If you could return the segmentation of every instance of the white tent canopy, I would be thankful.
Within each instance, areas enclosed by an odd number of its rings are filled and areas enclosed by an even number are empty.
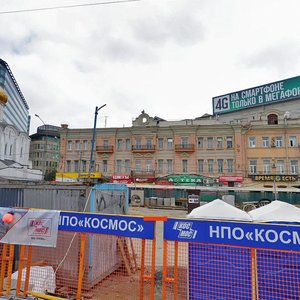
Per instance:
[[[252,220],[251,216],[244,211],[237,208],[219,199],[217,199],[194,209],[187,216],[187,218],[204,219],[224,220],[237,221],[246,221],[251,222]]]
[[[285,222],[289,223],[294,222],[300,223],[300,209],[293,205],[288,203],[277,200],[276,200],[266,205],[253,210],[248,212],[248,214],[252,217],[253,221],[260,222]]]

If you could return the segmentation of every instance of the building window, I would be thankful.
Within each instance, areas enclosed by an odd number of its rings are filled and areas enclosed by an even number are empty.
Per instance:
[[[181,137],[181,144],[182,148],[187,148],[188,146],[188,137]]]
[[[276,170],[277,174],[285,174],[284,164],[284,160],[277,160],[276,166]]]
[[[168,150],[172,150],[173,148],[173,139],[172,138],[168,138],[167,141],[167,146]]]
[[[80,150],[80,141],[78,140],[77,139],[75,143],[76,145],[76,150]]]
[[[128,173],[131,171],[131,161],[127,159],[126,161],[125,159],[125,172]]]
[[[198,173],[201,174],[204,172],[204,160],[203,159],[199,159],[198,162]]]
[[[72,141],[68,141],[67,144],[67,150],[70,151],[72,150]]]
[[[252,174],[257,174],[257,160],[250,160],[249,163],[249,173]]]
[[[217,149],[223,149],[224,148],[223,141],[223,137],[217,137]]]
[[[208,169],[208,173],[213,173],[214,172],[213,163],[213,159],[208,159],[207,162]]]
[[[87,170],[87,161],[86,160],[82,160],[82,172],[86,172]]]
[[[197,141],[197,145],[198,149],[203,149],[204,147],[204,138],[202,137],[198,137]]]
[[[23,152],[23,148],[21,146],[20,153],[20,158],[22,158]]]
[[[275,140],[276,147],[283,147],[283,141],[282,137],[276,137]]]
[[[295,136],[290,136],[289,139],[289,146],[292,147],[296,147],[297,145],[297,137]]]
[[[298,174],[298,161],[296,160],[291,160],[290,163],[290,170],[291,174]]]
[[[158,159],[157,164],[157,170],[159,174],[163,173],[163,160],[162,159]]]
[[[4,155],[7,155],[7,146],[8,146],[6,142],[5,146]]]
[[[122,150],[122,146],[123,142],[122,139],[118,139],[117,142],[117,150],[120,151]]]
[[[255,148],[256,146],[256,138],[254,137],[249,137],[249,147],[251,148]]]
[[[262,137],[262,145],[264,148],[268,148],[269,146],[269,137]]]
[[[227,147],[227,149],[232,149],[233,147],[233,138],[230,136],[229,135],[226,139]]]
[[[74,162],[74,172],[79,172],[79,162],[80,161],[76,160]]]
[[[213,138],[212,137],[208,137],[207,140],[207,149],[213,149]]]
[[[107,160],[103,160],[102,163],[102,171],[103,173],[107,173],[108,171],[108,161]]]
[[[164,139],[162,138],[158,138],[158,150],[163,150]]]
[[[13,147],[14,146],[10,145],[10,151],[9,155],[11,156],[12,155],[12,151]]]
[[[117,160],[116,163],[116,173],[120,174],[121,172],[122,166],[121,168],[122,162],[121,160]]]
[[[88,141],[87,140],[83,140],[83,150],[86,151],[88,150]]]
[[[233,163],[233,159],[227,159],[227,172],[230,174],[234,172]]]
[[[223,173],[223,159],[218,159],[217,161],[218,169],[218,173]]]
[[[152,170],[152,161],[150,160],[146,160],[146,172],[151,172]]]
[[[72,161],[68,160],[66,162],[66,172],[71,172],[71,162]]]
[[[169,174],[173,174],[173,160],[171,159],[167,159],[167,173]]]
[[[135,168],[136,172],[141,172],[141,160],[136,160],[135,163]]]
[[[188,173],[188,160],[182,160],[182,172],[184,173]]]
[[[277,125],[278,123],[278,116],[275,114],[269,114],[267,118],[268,120],[268,125]]]
[[[103,145],[104,149],[108,149],[109,143],[110,142],[106,139],[104,140],[103,141]]]
[[[141,149],[141,139],[136,139],[136,149]]]
[[[130,139],[126,139],[125,143],[126,145],[126,150],[131,150],[131,140]]]
[[[272,172],[272,165],[270,160],[268,159],[264,159],[263,162],[263,174],[271,174]]]
[[[148,149],[152,149],[152,139],[147,139],[146,142],[146,148]]]

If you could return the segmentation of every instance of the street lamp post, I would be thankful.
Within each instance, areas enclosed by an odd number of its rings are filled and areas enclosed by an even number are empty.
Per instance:
[[[90,160],[89,169],[89,178],[91,173],[94,169],[94,161],[93,157],[95,144],[96,134],[96,127],[98,111],[102,108],[106,106],[106,104],[105,104],[100,107],[97,107],[96,105],[95,112],[94,121],[93,134],[91,148]]]
[[[44,147],[44,151],[43,168],[43,172],[44,178],[45,180],[46,168],[47,152],[48,148],[47,150],[48,144],[48,137],[47,126],[41,117],[37,114],[34,115],[43,123],[45,130],[46,139]]]

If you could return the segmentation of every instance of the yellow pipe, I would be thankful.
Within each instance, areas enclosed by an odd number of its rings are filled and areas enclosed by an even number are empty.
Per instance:
[[[3,244],[2,254],[0,270],[0,294],[2,294],[3,290],[4,279],[5,277],[5,272],[7,265],[7,259],[6,259],[8,248],[8,244]]]
[[[8,295],[11,291],[11,280],[13,268],[14,252],[15,246],[13,244],[9,244],[9,252],[8,263],[7,278],[7,282],[6,291]]]
[[[85,249],[86,235],[87,234],[83,233],[81,235],[80,253],[79,273],[78,278],[77,291],[77,295],[76,299],[79,300],[81,299],[81,294],[83,277],[84,273],[84,259]]]
[[[27,256],[26,273],[24,287],[24,293],[26,297],[27,293],[29,286],[30,270],[31,266],[32,252],[32,245],[29,245],[27,249]]]
[[[50,295],[42,294],[43,293],[32,292],[28,292],[28,294],[33,296],[36,297],[43,299],[56,300],[66,300],[66,298],[62,298]]]

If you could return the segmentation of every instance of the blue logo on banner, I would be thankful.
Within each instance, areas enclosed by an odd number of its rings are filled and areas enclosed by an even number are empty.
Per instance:
[[[216,244],[222,244],[248,247],[261,248],[284,250],[300,250],[300,226],[284,225],[245,223],[211,221],[195,220],[190,220],[168,219],[164,224],[164,239],[185,242],[202,242]]]
[[[69,212],[61,212],[60,215],[59,230],[77,232],[82,232],[98,234],[107,234],[119,236],[138,238],[147,239],[154,239],[154,227],[155,221],[146,221],[142,218],[125,216],[117,216],[94,214],[81,213]]]

